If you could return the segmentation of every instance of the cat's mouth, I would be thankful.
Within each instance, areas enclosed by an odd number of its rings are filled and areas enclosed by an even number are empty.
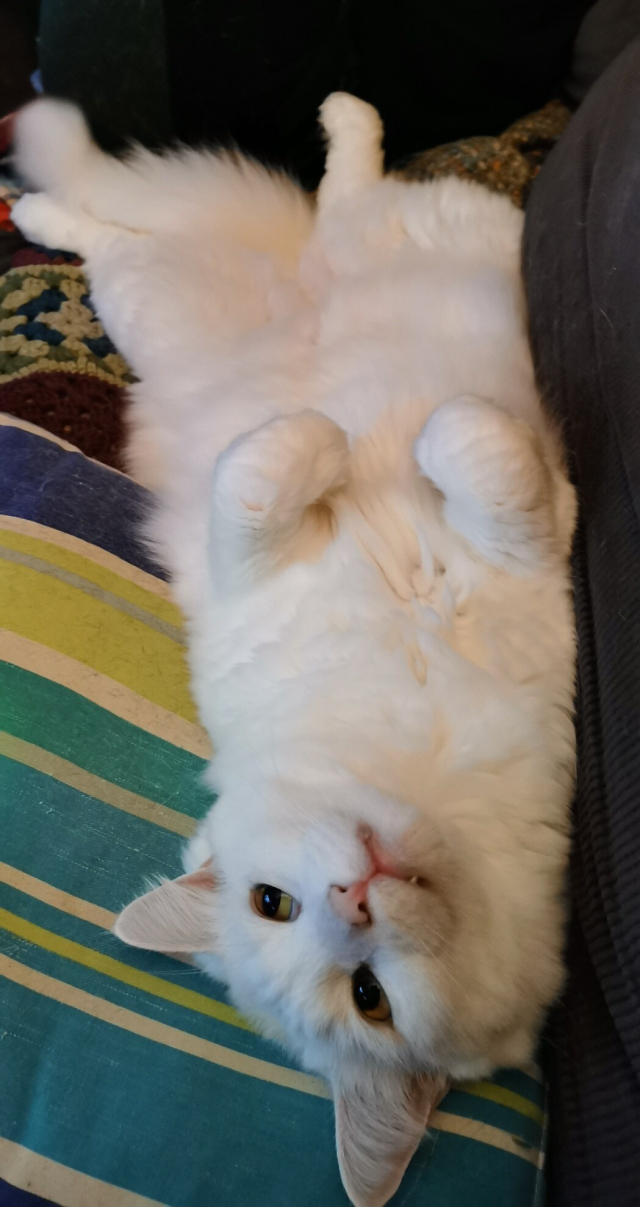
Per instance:
[[[420,887],[430,887],[431,883],[428,878],[387,850],[381,842],[378,835],[368,825],[361,825],[358,830],[358,836],[365,847],[371,861],[371,869],[366,879],[369,883],[378,876],[399,880],[418,885]]]
[[[357,835],[365,849],[369,860],[369,865],[366,875],[353,883],[348,885],[334,884],[330,886],[329,901],[333,912],[342,920],[354,926],[370,926],[373,920],[369,899],[369,892],[372,882],[379,878],[399,880],[422,887],[427,887],[427,881],[412,870],[402,866],[398,861],[383,845],[378,836],[369,826],[363,824],[358,827]]]

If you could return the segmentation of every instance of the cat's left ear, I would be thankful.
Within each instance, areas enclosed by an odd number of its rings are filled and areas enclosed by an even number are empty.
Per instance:
[[[166,881],[129,904],[116,919],[113,931],[118,938],[129,945],[159,952],[178,953],[213,952],[216,946],[215,903],[215,879],[210,860],[196,871],[172,881]]]
[[[338,1160],[344,1188],[355,1207],[383,1207],[396,1191],[410,1160],[425,1132],[430,1116],[447,1089],[446,1079],[440,1075],[411,1075],[389,1070],[376,1070],[375,1074],[364,1073],[353,1083],[345,1084],[342,1078],[334,1085]]]

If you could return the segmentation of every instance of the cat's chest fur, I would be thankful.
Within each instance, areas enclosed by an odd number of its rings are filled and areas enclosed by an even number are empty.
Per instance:
[[[331,774],[339,768],[375,777],[377,785],[406,798],[415,782],[415,760],[423,759],[422,776],[433,771],[434,762],[462,771],[526,756],[527,776],[545,781],[573,757],[567,685],[573,654],[571,609],[564,576],[545,573],[516,575],[485,566],[446,528],[438,514],[412,514],[411,492],[402,498],[404,515],[394,514],[394,500],[380,494],[381,511],[360,508],[317,563],[293,565],[238,604],[211,599],[192,628],[191,667],[198,706],[216,751],[212,783],[219,789],[241,766],[243,777],[277,773],[297,778]],[[251,769],[243,758],[242,751],[251,749]],[[408,759],[411,768],[409,788],[404,782]]]
[[[446,733],[447,761],[461,767],[508,758],[523,748],[544,768],[563,761],[570,742],[562,715],[571,709],[566,687],[573,655],[566,571],[560,564],[512,572],[487,565],[444,521],[439,493],[417,470],[413,445],[426,420],[441,403],[470,392],[532,425],[544,445],[552,439],[535,391],[516,256],[522,218],[514,211],[504,235],[484,225],[481,211],[458,230],[447,206],[430,231],[428,209],[419,193],[385,181],[370,213],[360,200],[354,231],[342,215],[336,237],[325,226],[303,255],[293,288],[279,295],[271,325],[245,334],[219,373],[224,387],[214,425],[203,410],[202,429],[186,436],[178,463],[184,492],[174,511],[173,557],[177,594],[190,620],[190,660],[196,700],[216,750],[216,775],[243,764],[242,749],[252,750],[252,774],[286,773],[311,776],[336,764],[370,763],[379,751],[426,752]],[[336,505],[337,534],[320,556],[296,562],[239,598],[224,600],[212,589],[208,566],[209,475],[217,453],[234,437],[275,416],[313,407],[345,430],[350,446],[350,477]],[[332,271],[333,256],[340,258],[340,272]],[[548,755],[540,755],[546,729]]]

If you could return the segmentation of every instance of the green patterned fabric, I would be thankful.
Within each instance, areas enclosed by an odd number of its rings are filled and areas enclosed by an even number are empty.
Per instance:
[[[71,263],[57,265],[38,263],[14,267],[0,278],[0,383],[37,371],[54,371],[61,368],[68,372],[93,375],[120,385],[133,380],[125,362],[112,345],[91,308],[86,279],[81,268]]]
[[[0,425],[0,1087],[0,1205],[22,1207],[44,1200],[66,1207],[141,1207],[152,1202],[175,1207],[332,1207],[346,1204],[335,1157],[332,1106],[324,1083],[295,1067],[281,1050],[253,1033],[229,1003],[223,990],[186,963],[124,947],[109,933],[115,914],[152,876],[179,874],[181,847],[210,802],[199,778],[209,749],[189,695],[180,615],[162,578],[135,541],[134,525],[147,501],[144,491],[124,476],[87,459],[43,433],[7,418]],[[397,1207],[524,1207],[541,1200],[545,1093],[539,1071],[536,1067],[506,1072],[491,1082],[457,1088],[445,1098],[396,1198]]]

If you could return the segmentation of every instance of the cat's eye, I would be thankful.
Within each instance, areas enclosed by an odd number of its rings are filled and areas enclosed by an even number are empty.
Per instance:
[[[391,1008],[386,993],[369,967],[363,964],[358,967],[352,976],[352,986],[353,1000],[360,1013],[368,1019],[377,1022],[385,1022],[390,1020],[392,1016]]]
[[[300,912],[300,905],[291,895],[273,886],[263,884],[259,884],[252,889],[251,898],[252,905],[256,913],[265,918],[280,922],[290,922],[295,920]]]

